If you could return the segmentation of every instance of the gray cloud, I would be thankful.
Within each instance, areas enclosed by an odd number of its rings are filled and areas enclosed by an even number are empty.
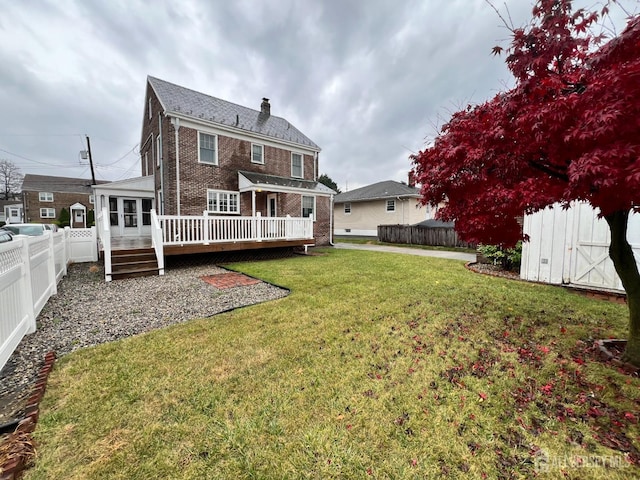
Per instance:
[[[322,147],[321,172],[329,174],[342,187],[355,187],[387,179],[404,180],[409,169],[408,154],[424,147],[426,138],[456,110],[471,102],[484,101],[511,82],[502,58],[491,57],[490,50],[497,42],[507,47],[509,34],[493,10],[482,0],[406,0],[330,0],[311,2],[284,0],[258,2],[251,0],[186,0],[175,2],[51,0],[39,1],[7,2],[0,18],[1,65],[0,78],[0,157],[14,161],[24,172],[88,177],[88,166],[79,162],[78,151],[83,148],[84,134],[90,135],[99,178],[112,180],[140,175],[137,149],[143,112],[145,81],[148,74],[237,103],[258,109],[261,97],[270,97],[274,114],[285,117]],[[521,0],[506,1],[513,22],[519,26],[528,21],[531,5]],[[613,25],[620,31],[625,14],[614,7]],[[620,0],[628,10],[637,9],[637,1]]]

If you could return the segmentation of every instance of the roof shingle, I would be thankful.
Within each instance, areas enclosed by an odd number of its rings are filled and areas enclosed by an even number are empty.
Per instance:
[[[389,198],[404,197],[412,197],[419,198],[419,189],[407,185],[396,181],[383,181],[347,192],[340,193],[334,198],[334,203],[339,203],[376,200]]]
[[[93,193],[91,188],[92,180],[78,178],[50,176],[30,174],[25,174],[22,186],[22,191],[52,192],[69,193],[85,193],[89,195]],[[97,181],[98,184],[109,183],[104,181]]]
[[[283,118],[272,115],[264,115],[260,111],[251,109],[153,77],[149,76],[148,80],[162,105],[168,113],[174,113],[184,115],[202,121],[212,122],[267,136],[279,140],[297,144],[319,151],[319,147],[295,127]]]

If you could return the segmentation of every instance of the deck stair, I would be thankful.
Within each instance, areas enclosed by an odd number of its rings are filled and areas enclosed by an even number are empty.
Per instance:
[[[155,252],[153,248],[133,248],[129,249],[112,250],[111,254],[112,276],[113,280],[136,277],[159,275],[159,268]]]

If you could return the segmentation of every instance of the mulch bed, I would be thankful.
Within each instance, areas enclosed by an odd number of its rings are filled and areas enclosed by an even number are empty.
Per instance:
[[[228,273],[199,277],[205,282],[219,289],[226,289],[257,284],[262,281],[247,276],[243,274],[232,272]]]

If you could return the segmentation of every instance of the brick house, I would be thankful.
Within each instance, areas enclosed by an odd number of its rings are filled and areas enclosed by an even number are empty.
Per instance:
[[[118,244],[130,243],[133,238],[150,239],[159,262],[166,255],[220,251],[331,244],[334,191],[318,182],[320,147],[284,118],[272,115],[270,101],[264,97],[258,111],[152,77],[147,77],[140,145],[141,177],[94,187],[98,213],[98,234],[101,239],[107,236]]]
[[[88,179],[25,174],[22,186],[22,194],[23,216],[25,223],[54,223],[59,217],[61,211],[64,207],[70,214],[70,228],[83,228],[87,227],[94,208],[94,197],[91,185],[92,181]]]
[[[237,216],[254,216],[259,213],[269,217],[314,217],[314,242],[320,245],[329,243],[331,235],[332,195],[336,193],[317,182],[319,147],[285,119],[271,114],[269,100],[263,98],[259,111],[245,107],[152,77],[148,76],[140,146],[142,176],[152,176],[156,209],[160,215],[202,215],[205,210],[212,215]]]

